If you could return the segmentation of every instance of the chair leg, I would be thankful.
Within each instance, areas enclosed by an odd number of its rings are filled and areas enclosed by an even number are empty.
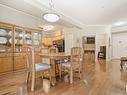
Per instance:
[[[61,64],[58,64],[59,72],[59,77],[61,80],[62,74],[62,68]]]
[[[79,67],[79,77],[81,80],[81,67]]]
[[[71,67],[70,69],[70,84],[74,83],[73,82],[73,71]]]
[[[32,77],[31,84],[31,91],[34,91],[35,81],[35,72],[32,72],[32,73],[31,77],[32,75],[31,79]]]
[[[27,72],[26,82],[28,85],[30,74],[30,72]]]
[[[52,79],[52,75],[50,74],[52,74],[52,70],[50,68],[49,73],[50,73],[49,78],[51,84]]]

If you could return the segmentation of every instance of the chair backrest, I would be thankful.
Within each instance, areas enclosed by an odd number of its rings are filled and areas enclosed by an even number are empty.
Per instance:
[[[52,51],[48,48],[42,48],[41,51],[42,54],[50,54],[51,52]],[[45,63],[50,64],[50,59],[48,58],[42,58],[42,62]],[[54,50],[53,53],[55,53]]]
[[[75,65],[80,64],[82,57],[82,48],[80,47],[74,47],[72,48],[71,49],[71,65],[74,66]]]
[[[34,47],[26,46],[24,47],[23,48],[23,53],[25,54],[26,66],[27,70],[32,70],[30,71],[35,70],[35,62],[34,51]]]

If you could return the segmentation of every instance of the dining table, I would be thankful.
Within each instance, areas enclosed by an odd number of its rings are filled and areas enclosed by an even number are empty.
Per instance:
[[[50,60],[51,67],[52,71],[51,78],[52,76],[51,84],[54,86],[56,83],[56,77],[55,68],[56,60],[60,60],[69,59],[71,55],[70,54],[62,53],[52,53],[42,54],[41,52],[40,57],[42,58],[46,58]]]

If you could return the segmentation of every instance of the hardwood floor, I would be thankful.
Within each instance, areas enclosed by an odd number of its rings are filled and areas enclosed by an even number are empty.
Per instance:
[[[125,84],[127,84],[127,72],[121,71],[120,70],[120,61],[118,60],[114,60],[110,62],[106,63],[104,60],[100,60],[95,63],[90,63],[86,61],[88,63],[84,63],[84,69],[83,76],[81,80],[77,78],[74,79],[74,82],[71,86],[70,84],[65,82],[62,80],[58,81],[56,85],[56,86],[50,88],[50,90],[48,94],[45,94],[42,87],[42,83],[41,79],[37,79],[39,80],[36,82],[36,88],[34,92],[31,92],[29,88],[26,84],[25,82],[25,78],[26,74],[25,71],[21,71],[0,76],[0,95],[127,95],[126,91],[125,90]]]

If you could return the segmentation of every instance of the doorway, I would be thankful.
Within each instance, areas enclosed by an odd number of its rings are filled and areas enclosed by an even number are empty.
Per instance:
[[[123,32],[125,33],[116,33],[112,34],[113,44],[113,58],[119,58],[125,56],[127,56],[127,33]]]

